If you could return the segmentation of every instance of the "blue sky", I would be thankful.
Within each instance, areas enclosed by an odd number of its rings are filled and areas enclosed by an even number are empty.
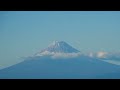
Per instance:
[[[82,51],[97,51],[101,50],[108,51],[120,51],[120,11],[0,11],[0,66],[6,66],[11,65],[20,61],[22,60],[19,57],[29,56],[48,46],[52,41],[56,40],[65,41],[74,47],[77,48]]]

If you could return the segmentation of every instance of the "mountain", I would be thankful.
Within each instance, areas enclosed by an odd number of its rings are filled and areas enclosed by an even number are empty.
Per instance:
[[[105,62],[96,58],[91,57],[83,55],[78,56],[73,58],[52,58],[51,55],[46,55],[40,56],[41,53],[48,51],[48,52],[53,53],[62,53],[66,54],[71,53],[77,53],[81,52],[77,50],[72,47],[66,43],[62,41],[57,41],[55,42],[47,48],[40,51],[39,54],[33,57],[26,58],[23,62],[19,63],[4,69],[0,70],[0,78],[3,79],[5,78],[10,79],[92,79],[90,78],[94,79],[97,78],[97,79],[106,77],[107,78],[106,76],[108,76],[110,78],[115,78],[120,78],[120,75],[117,75],[115,74],[120,72],[120,66],[119,66]],[[112,77],[110,77],[109,76],[109,73],[112,74]]]
[[[51,52],[55,52],[56,54],[56,52],[67,53],[71,53],[76,52],[74,53],[78,52],[79,52],[79,51],[68,44],[66,42],[62,41],[54,41],[49,47],[41,51],[42,52],[47,51]]]
[[[80,51],[74,48],[65,42],[63,41],[54,41],[53,43],[46,48],[35,54],[35,56],[39,56],[47,54],[51,54],[60,53],[76,53],[80,52]]]
[[[69,58],[63,59],[59,58],[57,59],[53,59],[49,57],[43,56],[41,57],[36,57],[29,59],[17,64],[7,68],[1,70],[0,73],[0,78],[4,78],[13,79],[15,78],[20,79],[57,79],[55,78],[60,79],[83,79],[96,78],[100,78],[104,77],[102,75],[106,76],[105,75],[109,76],[108,72],[109,73],[113,73],[118,72],[120,71],[120,67],[119,66],[98,60],[87,57],[82,56],[78,58],[78,57],[74,58],[67,59]],[[118,77],[119,79],[120,77],[120,76]],[[98,77],[96,76],[100,76]],[[115,76],[114,78],[116,78]]]

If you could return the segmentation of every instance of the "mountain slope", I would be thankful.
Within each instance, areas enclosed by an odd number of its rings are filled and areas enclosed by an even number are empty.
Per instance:
[[[77,50],[69,45],[63,41],[55,41],[54,43],[47,48],[42,50],[38,53],[32,57],[27,58],[22,62],[1,70],[0,71],[0,78],[3,79],[7,79],[5,78],[12,79],[33,79],[62,79],[80,79],[99,78],[103,78],[107,76],[109,77],[109,73],[112,74],[112,78],[116,78],[116,74],[116,73],[120,72],[120,66],[119,66],[105,62],[101,60],[99,60],[99,58],[90,57],[85,55],[80,55],[73,57],[70,56],[73,55],[68,53],[74,53],[76,54],[80,52],[81,51]],[[64,53],[59,55],[63,56],[65,54],[66,56],[67,54],[69,58],[59,58],[61,57],[56,58],[52,58],[52,56],[56,55],[58,53]],[[51,55],[46,54],[46,51],[48,54],[48,51]],[[120,74],[119,76],[117,75],[118,76],[117,78],[120,78]]]
[[[86,57],[79,57],[72,59],[74,58],[68,59],[53,59],[49,57],[37,57],[35,58],[31,58],[31,61],[30,59],[10,67],[2,70],[0,72],[0,78],[41,78],[59,78],[57,79],[62,78],[94,78],[100,75],[110,73],[118,72],[120,69],[120,67],[115,65],[111,64],[101,61],[93,59]],[[100,78],[102,77],[97,77]]]

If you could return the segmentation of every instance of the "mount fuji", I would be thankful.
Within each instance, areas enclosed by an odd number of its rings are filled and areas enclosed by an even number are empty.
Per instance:
[[[55,52],[67,53],[71,53],[76,52],[74,53],[78,52],[79,52],[79,51],[68,44],[66,42],[62,41],[54,41],[50,46],[45,49],[41,51],[41,53],[45,51],[53,52],[57,53]]]
[[[30,57],[26,58],[25,59],[24,61],[9,67],[0,70],[0,78],[3,79],[41,79],[96,79],[103,78],[107,79],[112,78],[120,78],[120,66],[109,63],[103,61],[98,58],[91,57],[83,54],[78,50],[74,48],[65,42],[63,41],[54,41],[51,45]],[[57,57],[58,58],[53,58],[53,57]],[[62,57],[64,58],[61,58]]]
[[[75,53],[79,53],[80,51],[74,48],[65,42],[63,41],[55,41],[46,48],[35,54],[35,56],[39,56],[48,55],[63,54],[70,54]]]

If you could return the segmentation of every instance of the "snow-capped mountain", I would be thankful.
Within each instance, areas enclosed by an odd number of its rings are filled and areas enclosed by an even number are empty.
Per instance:
[[[117,78],[120,79],[120,66],[109,63],[102,60],[100,59],[108,58],[105,56],[109,54],[105,52],[92,53],[92,52],[88,54],[89,55],[83,54],[81,56],[81,52],[78,50],[74,48],[65,42],[63,41],[56,41],[54,42],[46,48],[42,50],[36,54],[32,57],[26,58],[24,61],[9,67],[0,70],[0,79],[6,79],[4,78],[13,79],[27,79],[25,78],[32,79],[91,79],[98,78],[96,79],[103,78],[109,79],[113,78]],[[53,57],[59,57],[59,58],[52,58]],[[60,58],[61,57],[63,57],[65,58],[61,58]],[[75,58],[70,58],[72,57],[74,57]],[[70,57],[68,58],[65,57]]]
[[[46,48],[35,54],[35,56],[49,55],[51,55],[59,53],[79,53],[80,51],[74,48],[65,42],[63,41],[54,41],[53,43]]]

